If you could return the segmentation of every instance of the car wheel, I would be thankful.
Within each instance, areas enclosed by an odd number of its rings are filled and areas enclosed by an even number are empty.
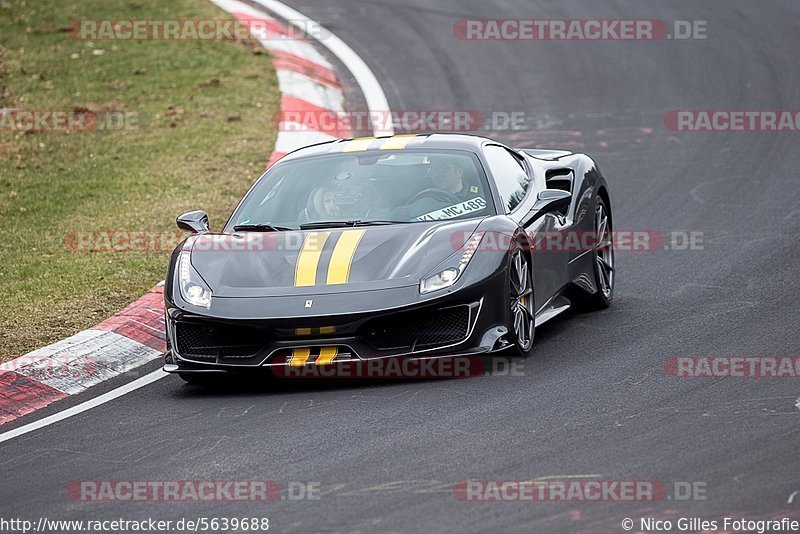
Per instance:
[[[609,307],[613,299],[614,285],[615,279],[612,222],[610,211],[602,197],[598,196],[596,204],[593,226],[593,230],[596,236],[596,244],[592,253],[595,284],[597,291],[586,302],[585,308],[591,310],[604,309]]]
[[[510,312],[509,338],[513,351],[522,356],[527,356],[532,348],[535,331],[533,285],[528,258],[522,250],[517,248],[511,252],[509,271],[509,290]]]

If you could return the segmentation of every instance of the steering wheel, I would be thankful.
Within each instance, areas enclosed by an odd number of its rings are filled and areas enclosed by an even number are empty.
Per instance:
[[[446,202],[453,204],[460,202],[459,198],[447,191],[436,188],[427,188],[414,195],[411,199],[407,201],[407,204],[412,204],[422,198],[431,198],[437,201]]]

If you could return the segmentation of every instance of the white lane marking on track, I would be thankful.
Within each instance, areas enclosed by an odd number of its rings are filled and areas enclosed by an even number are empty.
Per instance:
[[[381,136],[394,135],[394,128],[390,113],[389,105],[384,92],[376,76],[360,56],[348,45],[337,36],[308,17],[277,0],[252,0],[262,6],[301,29],[311,21],[327,38],[316,41],[326,48],[341,61],[354,77],[365,98],[368,110],[375,113],[376,118],[373,122],[374,136]]]
[[[307,42],[302,40],[292,38],[288,39],[282,39],[274,37],[262,37],[259,32],[253,33],[253,35],[264,47],[271,51],[280,51],[288,53],[318,64],[328,69],[334,69],[330,63],[314,46]],[[237,0],[210,0],[215,4],[222,9],[233,14],[241,14],[258,20],[273,21],[277,24],[275,19],[252,7]]]
[[[0,434],[0,443],[31,432],[89,410],[113,400],[165,377],[169,375],[162,370],[158,369],[129,383],[70,408],[17,428],[4,433]]]

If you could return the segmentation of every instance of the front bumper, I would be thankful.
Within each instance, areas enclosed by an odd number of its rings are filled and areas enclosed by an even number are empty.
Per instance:
[[[324,365],[391,357],[433,358],[484,353],[497,349],[506,333],[507,305],[502,296],[506,294],[504,276],[495,276],[469,287],[447,293],[428,301],[396,308],[386,307],[378,312],[372,309],[358,313],[352,312],[352,301],[341,307],[348,308],[347,313],[316,315],[289,318],[235,319],[205,316],[187,312],[167,302],[167,327],[168,349],[165,358],[164,371],[185,373],[245,370],[255,368],[305,364]]]

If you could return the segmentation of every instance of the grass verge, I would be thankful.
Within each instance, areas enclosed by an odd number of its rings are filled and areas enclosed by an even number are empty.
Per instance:
[[[267,53],[254,41],[84,41],[73,38],[68,31],[71,21],[82,19],[219,20],[229,16],[206,0],[144,0],[126,1],[92,0],[0,0],[0,109],[112,111],[120,128],[67,133],[55,132],[25,133],[0,129],[0,280],[0,360],[7,360],[91,326],[123,308],[163,278],[168,253],[164,251],[88,252],[85,247],[104,249],[106,244],[93,231],[137,230],[159,235],[173,230],[175,215],[193,209],[207,210],[213,227],[218,227],[265,165],[274,144],[275,130],[272,119],[279,107],[278,84]]]

